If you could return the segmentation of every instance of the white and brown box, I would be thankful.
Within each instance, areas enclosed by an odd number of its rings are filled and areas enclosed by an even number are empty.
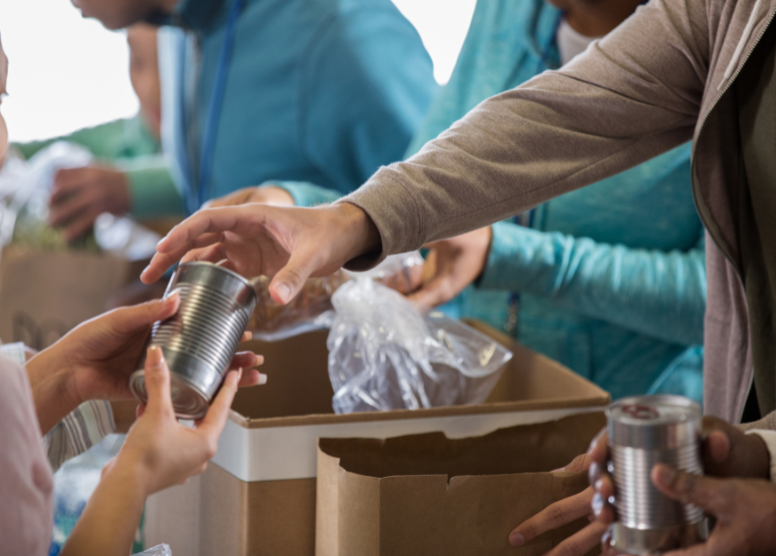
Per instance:
[[[504,335],[476,322],[471,324],[515,352],[487,403],[476,405],[342,415],[333,414],[331,405],[332,391],[327,372],[326,331],[318,331],[273,343],[251,342],[250,348],[266,356],[264,369],[269,378],[266,386],[240,391],[219,444],[218,453],[203,475],[151,497],[146,508],[146,539],[149,547],[166,541],[175,555],[264,556],[312,556],[315,552],[317,451],[318,438],[384,438],[438,432],[452,438],[478,436],[516,425],[551,422],[575,414],[601,411],[610,401],[607,393],[559,364],[520,345]]]

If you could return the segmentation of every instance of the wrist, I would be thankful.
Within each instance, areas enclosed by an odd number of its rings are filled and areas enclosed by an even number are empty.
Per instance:
[[[335,204],[334,206],[343,222],[343,227],[348,237],[354,238],[354,244],[347,260],[351,260],[364,255],[375,253],[379,253],[382,249],[382,243],[380,234],[375,224],[365,211],[355,205],[347,202]]]
[[[72,371],[66,363],[65,358],[57,356],[55,347],[51,347],[37,354],[26,363],[25,368],[29,379],[35,406],[42,434],[45,434],[67,415],[80,405],[81,401],[74,386]]]
[[[152,483],[153,474],[141,455],[135,453],[128,449],[122,449],[116,457],[111,466],[105,468],[103,479],[110,477],[111,480],[118,480],[132,486],[132,492],[136,492],[144,499],[151,495],[154,491]]]
[[[764,431],[754,430],[748,432],[744,437],[751,447],[746,451],[750,454],[749,462],[750,468],[750,477],[771,480],[775,478],[771,470],[774,468],[774,452],[776,452],[776,432],[772,431]]]

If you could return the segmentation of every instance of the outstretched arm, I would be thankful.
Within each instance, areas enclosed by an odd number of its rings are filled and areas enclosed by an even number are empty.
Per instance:
[[[176,228],[158,245],[158,252],[142,279],[152,282],[191,249],[206,248],[190,256],[202,260],[229,259],[233,266],[275,276],[269,290],[278,302],[285,303],[298,292],[308,275],[330,273],[346,263],[356,270],[376,263],[381,255],[411,251],[432,240],[454,236],[506,218],[553,197],[608,177],[689,140],[696,122],[706,79],[709,41],[704,2],[653,0],[618,28],[561,71],[545,73],[514,90],[487,100],[410,160],[382,169],[362,188],[331,207],[316,209],[283,209],[258,205],[202,211]]]
[[[379,229],[385,254],[410,251],[430,241],[451,237],[499,221],[567,192],[601,180],[638,164],[691,139],[697,119],[707,73],[709,40],[705,2],[657,0],[642,7],[622,25],[561,70],[540,75],[517,88],[488,99],[410,159],[380,170],[359,190],[344,199],[366,211]]]

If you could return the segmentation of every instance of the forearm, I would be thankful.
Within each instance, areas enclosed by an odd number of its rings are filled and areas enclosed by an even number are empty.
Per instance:
[[[62,556],[126,556],[131,550],[132,542],[140,520],[146,498],[143,474],[137,466],[125,465],[120,457],[104,471],[102,479],[91,497],[61,553]]]
[[[673,11],[704,9],[697,4],[679,2],[677,6],[658,1],[641,8],[636,15],[561,71],[547,72],[518,88],[485,101],[410,160],[382,169],[361,189],[346,199],[366,211],[379,228],[384,248],[388,253],[410,251],[429,241],[460,234],[503,219],[566,192],[600,180],[649,159],[691,138],[702,95],[706,51],[692,42],[695,31],[685,17]]]
[[[505,223],[495,224],[488,262],[479,287],[529,293],[547,298],[567,309],[663,340],[690,345],[703,343],[703,327],[706,286],[705,258],[702,249],[694,249],[688,252],[633,249],[560,234],[543,232]]]
[[[66,364],[52,353],[52,347],[35,355],[25,366],[32,390],[34,403],[42,435],[46,434],[67,415],[77,408],[80,402],[73,393]]]

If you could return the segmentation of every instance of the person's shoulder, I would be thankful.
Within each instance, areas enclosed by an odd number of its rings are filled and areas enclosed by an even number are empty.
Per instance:
[[[409,30],[416,32],[412,24],[391,0],[343,0],[337,4],[336,10],[332,14],[333,28],[339,27],[350,34],[356,32],[360,35],[369,36],[368,31],[388,28]]]

